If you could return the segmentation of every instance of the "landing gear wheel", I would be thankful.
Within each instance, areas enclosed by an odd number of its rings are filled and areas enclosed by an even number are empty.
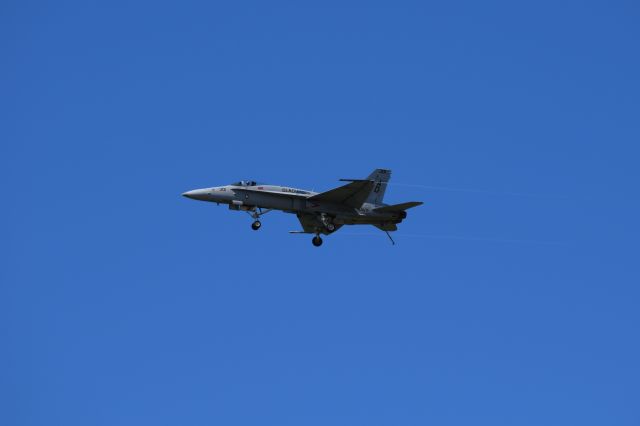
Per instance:
[[[327,231],[331,232],[335,231],[336,227],[332,222],[332,220],[330,217],[323,213],[324,214],[321,214],[319,218],[322,223]]]
[[[259,230],[261,227],[261,222],[257,220],[253,222],[251,226],[253,230]]]
[[[322,238],[318,237],[320,236],[315,236],[312,240],[312,244],[317,247],[321,246],[323,242]]]

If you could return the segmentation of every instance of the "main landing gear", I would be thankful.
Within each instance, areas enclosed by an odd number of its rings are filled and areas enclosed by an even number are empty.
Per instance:
[[[311,242],[315,247],[319,247],[323,244],[323,240],[320,236],[320,232],[316,231],[315,233],[315,237],[313,237]],[[290,231],[291,234],[306,234],[310,232],[300,231]]]
[[[319,218],[322,223],[326,229],[330,232],[334,232],[336,228],[331,219],[326,214],[322,213]]]
[[[251,226],[253,230],[259,230],[261,227],[261,222],[258,220],[257,220],[253,222]]]

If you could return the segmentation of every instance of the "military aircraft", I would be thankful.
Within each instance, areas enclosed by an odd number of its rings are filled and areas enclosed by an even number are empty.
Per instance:
[[[185,197],[197,200],[227,204],[231,210],[247,212],[254,220],[251,226],[253,230],[259,230],[261,226],[260,217],[269,212],[275,210],[296,214],[304,230],[289,232],[294,233],[315,234],[311,242],[317,247],[324,243],[319,234],[328,235],[336,231],[344,225],[372,225],[385,232],[393,244],[395,244],[389,232],[397,230],[397,226],[407,215],[406,210],[424,204],[420,202],[408,202],[392,205],[383,204],[383,199],[391,174],[391,170],[377,169],[365,179],[339,179],[349,183],[331,190],[319,193],[311,191],[274,185],[260,184],[254,181],[240,181],[230,185],[193,190],[182,193]]]

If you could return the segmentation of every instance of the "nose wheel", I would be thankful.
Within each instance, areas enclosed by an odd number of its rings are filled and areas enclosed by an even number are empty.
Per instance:
[[[316,235],[312,240],[312,244],[316,247],[317,247],[321,246],[323,242],[322,238],[318,235]]]
[[[272,209],[263,210],[260,208],[252,208],[254,209],[246,212],[254,219],[254,221],[251,226],[252,229],[256,231],[260,229],[262,225],[259,219],[262,215],[272,211]]]

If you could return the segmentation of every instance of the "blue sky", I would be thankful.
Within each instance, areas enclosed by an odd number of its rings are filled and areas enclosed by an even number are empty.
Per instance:
[[[0,317],[4,350],[0,351],[0,423],[8,425],[256,425],[568,425],[637,425],[640,420],[638,224],[640,58],[640,11],[636,2],[313,2],[7,2],[0,7],[0,111],[2,210]],[[386,202],[423,201],[396,233],[396,247],[374,228],[343,228],[317,250],[305,236],[287,234],[300,227],[293,215],[267,214],[260,232],[251,231],[249,216],[179,197],[185,190],[249,179],[322,191],[338,185],[338,178],[363,177],[377,167],[394,169]]]

